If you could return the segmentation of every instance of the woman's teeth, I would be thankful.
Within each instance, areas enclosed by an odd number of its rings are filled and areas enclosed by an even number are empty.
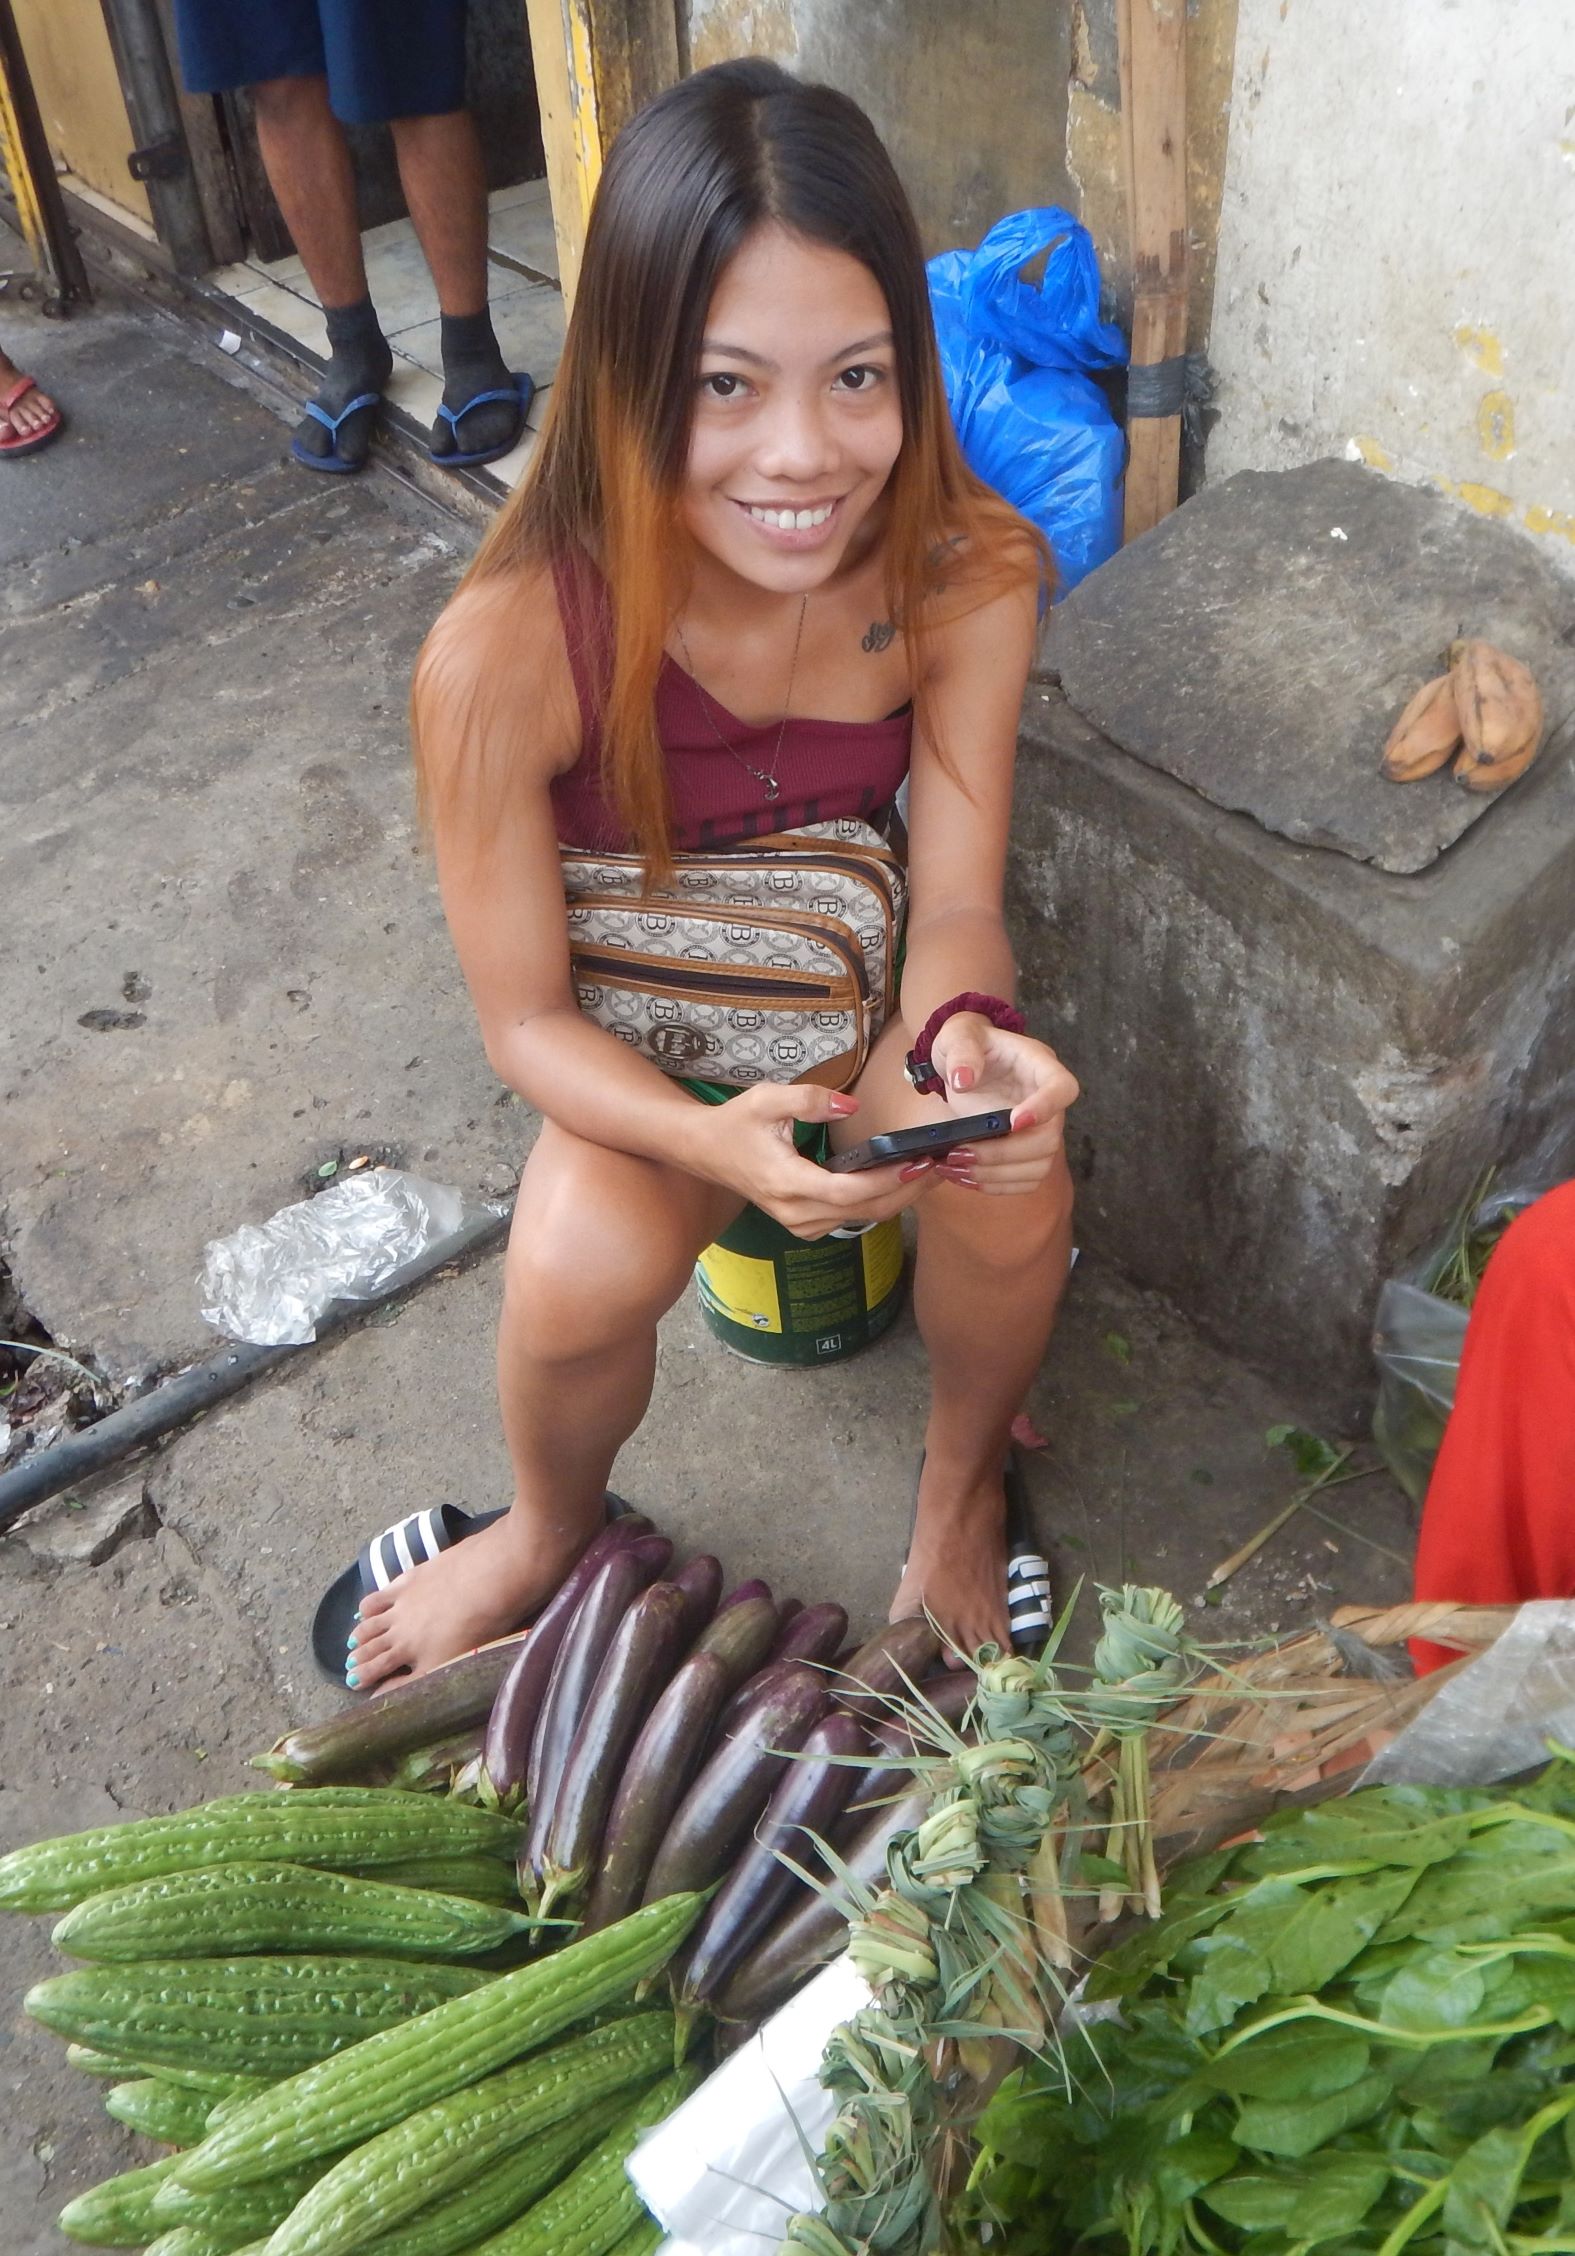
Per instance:
[[[835,506],[834,502],[812,510],[765,509],[746,504],[749,513],[754,520],[778,530],[805,530],[817,527],[827,522]]]

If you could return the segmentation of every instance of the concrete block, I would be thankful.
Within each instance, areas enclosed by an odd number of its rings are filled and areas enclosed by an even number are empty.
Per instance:
[[[1536,1156],[1552,1176],[1575,1168],[1575,762],[1552,760],[1536,794],[1512,794],[1425,872],[1403,877],[1275,835],[1124,752],[1071,710],[1057,688],[1032,683],[1025,706],[1008,902],[1031,1019],[1077,1072],[1085,1090],[1069,1124],[1082,1241],[1169,1297],[1217,1341],[1345,1419],[1363,1418],[1372,1393],[1368,1335],[1379,1284],[1425,1249],[1480,1172]]]
[[[99,1566],[127,1541],[152,1536],[158,1523],[143,1474],[137,1474],[82,1497],[56,1497],[18,1523],[16,1534],[29,1553],[42,1564]]]

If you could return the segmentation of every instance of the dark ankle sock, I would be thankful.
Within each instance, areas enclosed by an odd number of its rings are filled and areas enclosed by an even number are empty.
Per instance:
[[[476,314],[461,316],[445,314],[441,317],[440,340],[445,382],[442,404],[457,415],[479,392],[512,390],[510,374],[494,332],[489,308],[484,308]],[[479,406],[463,416],[458,434],[440,417],[434,427],[433,448],[436,455],[453,452],[469,454],[509,446],[518,428],[520,410],[512,398]]]
[[[483,307],[478,313],[462,316],[443,314],[440,321],[440,346],[445,378],[445,403],[456,410],[478,391],[506,385],[508,373],[493,327],[489,308]]]
[[[314,401],[331,416],[339,414],[349,401],[367,392],[380,393],[392,372],[392,355],[369,295],[352,305],[323,308],[331,353]],[[369,449],[374,410],[369,409],[350,418],[338,433],[337,448],[325,427],[310,415],[298,427],[297,438],[307,451],[320,456],[335,451],[346,461],[363,462]]]

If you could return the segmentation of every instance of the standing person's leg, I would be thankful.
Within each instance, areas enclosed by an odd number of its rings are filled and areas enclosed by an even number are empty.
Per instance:
[[[317,0],[174,0],[183,81],[189,93],[253,92],[259,146],[272,189],[325,314],[332,356],[322,385],[293,439],[294,452],[315,463],[334,458],[346,468],[359,468],[367,458],[376,403],[354,412],[332,433],[323,421],[339,419],[350,401],[381,391],[393,363],[367,294],[349,149],[330,104],[325,47]]]
[[[434,455],[493,455],[507,450],[517,436],[524,415],[493,331],[488,306],[486,178],[476,126],[465,106],[465,0],[319,0],[333,109],[345,122],[389,122],[407,204],[438,292],[446,407],[459,426],[440,416],[432,431]],[[490,392],[504,392],[506,398],[470,404]]]
[[[367,458],[381,394],[392,370],[392,357],[368,293],[356,204],[354,172],[344,130],[331,110],[326,77],[277,77],[252,88],[259,145],[272,190],[325,315],[331,356],[314,404],[338,428],[334,430],[309,411],[294,435],[296,453],[360,467]],[[345,412],[358,399],[368,404]]]
[[[617,1452],[643,1417],[654,1379],[657,1320],[683,1291],[698,1253],[739,1212],[740,1199],[676,1169],[590,1144],[549,1123],[544,1126],[521,1181],[507,1256],[498,1349],[499,1394],[514,1483],[512,1506],[504,1518],[397,1578],[387,1589],[363,1600],[350,1663],[356,1688],[365,1689],[404,1667],[419,1673],[515,1626],[548,1597],[602,1522],[604,1494]]]
[[[406,200],[437,289],[441,313],[441,345],[445,384],[443,403],[459,426],[438,418],[431,443],[435,454],[486,452],[515,443],[523,413],[515,399],[481,400],[477,396],[497,390],[512,393],[511,377],[494,332],[488,303],[487,210],[484,166],[478,133],[470,112],[462,109],[443,114],[394,120],[393,133]]]

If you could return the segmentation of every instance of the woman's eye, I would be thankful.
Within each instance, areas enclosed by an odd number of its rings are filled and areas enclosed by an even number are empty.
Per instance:
[[[851,392],[859,393],[871,391],[883,380],[885,371],[869,365],[857,365],[841,372],[837,380],[839,386]]]
[[[720,371],[709,373],[701,378],[701,389],[716,399],[732,399],[743,389],[743,379],[733,372]]]

